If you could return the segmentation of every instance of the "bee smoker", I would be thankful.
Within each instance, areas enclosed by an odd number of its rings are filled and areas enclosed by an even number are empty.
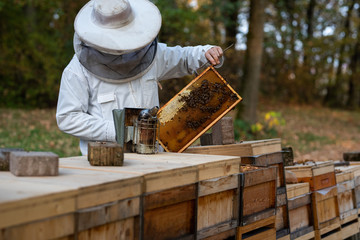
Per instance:
[[[158,149],[157,137],[159,132],[159,122],[156,115],[159,109],[158,107],[154,107],[150,109],[145,109],[140,112],[137,119],[135,119],[134,128],[134,142],[136,146],[136,152],[140,154],[152,154],[157,153]]]
[[[150,109],[139,109],[133,108],[117,109],[113,110],[114,121],[116,132],[116,138],[117,142],[123,146],[125,152],[135,152],[141,154],[154,154],[158,152],[158,145],[157,138],[159,134],[159,129],[160,125],[157,117],[157,113],[159,109],[157,106]]]

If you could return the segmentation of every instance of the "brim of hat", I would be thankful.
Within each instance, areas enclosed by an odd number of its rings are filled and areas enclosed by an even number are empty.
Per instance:
[[[88,45],[95,48],[100,51],[113,54],[119,54],[138,50],[144,47],[153,41],[159,33],[161,25],[161,15],[158,9],[154,4],[147,0],[129,0],[133,12],[134,18],[130,23],[120,28],[104,28],[94,23],[92,20],[93,1],[88,2],[79,12],[76,17],[74,25],[75,31],[78,35],[80,39]]]

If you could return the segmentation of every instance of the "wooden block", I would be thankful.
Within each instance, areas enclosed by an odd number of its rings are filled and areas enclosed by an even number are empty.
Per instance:
[[[299,182],[309,182],[311,191],[315,191],[326,188],[336,185],[335,170],[333,162],[327,161],[329,162],[320,162],[314,165],[298,165],[285,167],[285,170],[289,170],[296,175]]]
[[[268,140],[245,141],[240,143],[223,145],[203,146],[196,146],[187,148],[184,152],[188,153],[199,154],[221,155],[230,156],[251,156],[264,154],[276,152],[281,152],[281,139],[266,139]]]
[[[92,166],[122,166],[123,164],[124,158],[124,154],[123,147],[120,145],[116,143],[108,142],[89,142],[88,145],[88,160]]]
[[[218,121],[212,128],[212,139],[213,145],[218,145],[233,144],[235,143],[234,134],[233,120],[232,117],[224,117]]]
[[[306,183],[287,184],[286,186],[287,194],[287,198],[289,199],[306,194],[310,192],[310,187],[308,182],[304,182]]]
[[[10,163],[9,165],[10,159],[10,153],[13,152],[24,151],[23,149],[11,148],[0,148],[0,171],[10,171]]]
[[[264,167],[245,166],[241,166],[240,181],[240,227],[262,219],[267,218],[275,214],[276,208],[276,168],[274,167],[262,168]]]
[[[325,229],[328,225],[340,225],[340,221],[339,217],[340,217],[338,201],[337,195],[338,197],[337,186],[328,188],[312,192],[313,215],[314,219],[314,226],[315,230],[320,230]]]
[[[58,172],[59,160],[57,155],[51,152],[26,152],[21,151],[17,152],[10,152],[10,172],[16,176],[57,176]]]
[[[200,136],[200,145],[203,146],[214,145],[213,143],[212,134],[213,133],[204,133],[204,134]]]
[[[237,229],[237,239],[254,239],[252,240],[276,239],[275,219],[275,215],[270,217],[256,221],[250,224],[243,226],[239,226]]]
[[[359,151],[356,151],[352,152],[347,152],[343,153],[343,159],[346,161],[360,161],[360,153]]]
[[[180,238],[190,236],[195,237],[196,229],[195,230],[196,222],[196,184],[191,184],[189,185],[153,193],[148,193],[143,196],[143,200],[144,212],[142,218],[143,225],[141,231],[142,235],[142,239],[159,239]]]
[[[238,224],[238,207],[239,175],[230,175],[232,176],[208,180],[199,182],[199,195],[197,209],[198,207],[197,218],[197,238],[202,239],[218,233],[227,231],[236,228]]]

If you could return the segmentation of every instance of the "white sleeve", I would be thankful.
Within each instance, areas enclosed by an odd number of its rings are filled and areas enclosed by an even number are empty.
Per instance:
[[[115,128],[113,122],[108,120],[93,116],[87,113],[89,100],[89,87],[86,78],[80,74],[77,74],[68,69],[65,69],[62,76],[59,93],[56,116],[57,123],[60,130],[74,136],[85,140],[108,141],[115,142]]]
[[[159,80],[164,80],[172,78],[182,77],[187,75],[194,74],[196,70],[203,66],[207,61],[205,55],[206,51],[214,46],[209,45],[189,47],[182,47],[178,46],[172,47],[167,47],[167,45],[162,43],[158,43],[158,49],[156,58],[160,64],[157,65],[157,70],[159,74]],[[221,65],[224,59],[221,59],[220,67]]]

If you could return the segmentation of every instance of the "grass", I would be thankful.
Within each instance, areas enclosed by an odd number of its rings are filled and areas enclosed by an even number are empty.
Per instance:
[[[6,109],[0,109],[0,148],[20,148],[29,151],[48,151],[56,153],[61,157],[80,155],[78,139],[62,132],[57,127],[55,116],[55,110],[53,109],[32,110]]]
[[[285,125],[280,125],[276,127],[276,135],[271,136],[281,138],[283,147],[288,146],[292,147],[296,158],[339,158],[343,151],[360,151],[360,111],[355,111],[337,110],[316,106],[310,106],[290,105],[266,100],[260,102],[258,115],[260,120],[264,118],[265,114],[271,111],[274,111],[281,114],[285,121]],[[54,109],[30,110],[8,109],[0,109],[0,148],[20,148],[30,151],[50,151],[55,153],[62,157],[76,156],[80,154],[78,143],[78,139],[62,132],[57,128]],[[262,139],[269,138],[269,135],[256,135],[256,139]]]

